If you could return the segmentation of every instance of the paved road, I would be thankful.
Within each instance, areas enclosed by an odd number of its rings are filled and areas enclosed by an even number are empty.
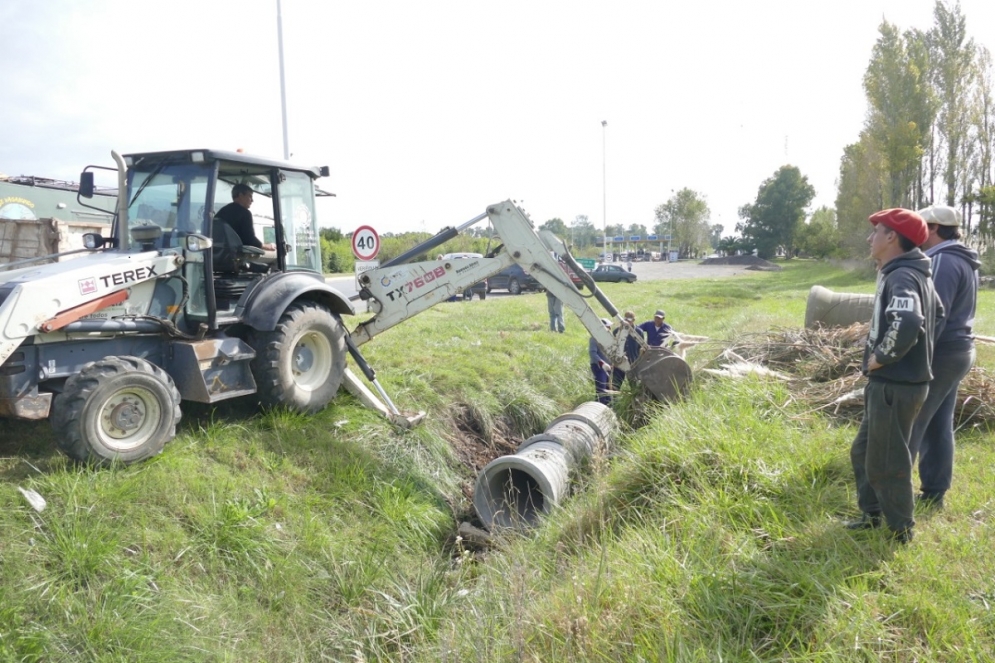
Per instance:
[[[718,278],[751,273],[742,265],[703,265],[696,261],[680,261],[675,263],[659,262],[633,262],[633,271],[637,276],[639,281],[646,281],[693,278]],[[337,276],[326,278],[326,282],[338,289],[347,296],[356,295],[355,276]],[[494,291],[495,296],[503,293]]]

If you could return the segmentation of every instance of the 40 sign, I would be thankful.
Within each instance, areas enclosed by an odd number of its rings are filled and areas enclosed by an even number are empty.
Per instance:
[[[378,234],[372,227],[364,225],[359,227],[352,235],[352,250],[356,258],[363,261],[369,261],[374,259],[380,251],[380,239]]]

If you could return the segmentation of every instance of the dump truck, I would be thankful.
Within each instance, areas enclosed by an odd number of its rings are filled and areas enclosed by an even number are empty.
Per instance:
[[[627,334],[613,335],[560,267],[554,252],[578,274],[585,274],[556,236],[538,234],[524,212],[512,200],[499,203],[459,227],[446,229],[410,251],[360,276],[360,297],[374,315],[349,329],[346,322],[357,312],[352,300],[323,280],[315,204],[317,179],[328,175],[328,168],[308,167],[233,152],[199,149],[113,155],[119,188],[111,232],[84,234],[84,251],[73,261],[50,263],[42,259],[0,273],[0,418],[50,419],[60,448],[73,459],[98,464],[138,461],[158,453],[175,434],[183,401],[210,403],[249,396],[265,407],[282,407],[309,413],[325,408],[342,386],[399,426],[415,426],[425,413],[398,410],[360,350],[378,335],[515,263],[522,266],[575,312],[612,361],[659,398],[674,390],[673,368],[684,361],[668,352],[647,352],[630,368],[623,348]],[[268,262],[260,249],[243,244],[238,234],[214,214],[217,202],[228,200],[235,184],[247,184],[273,222],[276,256]],[[483,257],[460,260],[418,260],[465,229],[486,219],[504,243]],[[80,176],[80,196],[93,195],[95,166],[88,166]],[[625,327],[616,309],[588,277],[592,296]],[[366,382],[346,365],[350,355]]]
[[[83,251],[82,236],[89,233],[109,234],[116,200],[116,192],[96,191],[89,207],[78,201],[78,183],[33,176],[0,177],[0,270],[11,268],[21,261],[47,257],[51,261],[71,259]]]

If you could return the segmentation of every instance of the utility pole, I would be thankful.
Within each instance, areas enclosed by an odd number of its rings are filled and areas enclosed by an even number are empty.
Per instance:
[[[611,262],[608,258],[607,231],[606,196],[606,134],[607,120],[601,122],[603,129],[603,250],[604,262]]]
[[[283,143],[284,151],[283,155],[285,161],[289,161],[290,155],[289,151],[288,130],[285,85],[282,24],[282,17],[281,0],[277,0],[277,15],[278,37],[280,80],[282,119]]]

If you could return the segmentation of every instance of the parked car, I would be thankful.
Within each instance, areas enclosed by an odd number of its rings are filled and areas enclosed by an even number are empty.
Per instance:
[[[520,294],[527,291],[537,291],[542,289],[542,285],[521,266],[517,264],[513,264],[500,272],[487,279],[487,292],[494,290],[506,289],[511,294]]]
[[[577,289],[582,290],[584,286],[581,279],[566,263],[559,259],[559,265],[569,277],[571,281]]]
[[[464,290],[461,295],[455,295],[447,301],[457,301],[461,298],[466,301],[470,301],[475,294],[481,300],[485,299],[489,291],[488,280],[486,279],[472,285]],[[441,255],[438,259],[445,260],[481,258],[483,254],[463,252],[461,253],[452,253]]]
[[[625,282],[632,283],[637,280],[636,274],[628,271],[619,265],[611,264],[601,264],[591,272],[593,280],[597,282]]]

